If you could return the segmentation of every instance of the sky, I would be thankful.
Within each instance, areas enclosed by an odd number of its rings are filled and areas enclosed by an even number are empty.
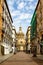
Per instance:
[[[13,27],[14,25],[17,32],[19,31],[19,28],[21,25],[22,29],[22,30],[26,35],[27,29],[30,25],[31,20],[35,9],[37,4],[38,0],[7,0],[8,6],[12,17],[13,23]]]

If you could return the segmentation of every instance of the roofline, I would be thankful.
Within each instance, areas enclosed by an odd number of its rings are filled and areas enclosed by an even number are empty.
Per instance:
[[[38,1],[35,11],[36,11],[39,4],[40,0],[38,0]]]
[[[6,0],[4,0],[4,1],[6,5],[10,16],[12,22],[13,24],[13,22],[9,9],[8,5]]]
[[[40,0],[38,0],[38,2],[36,6],[35,10],[32,17],[31,21],[31,23],[34,15],[34,14],[37,10]]]

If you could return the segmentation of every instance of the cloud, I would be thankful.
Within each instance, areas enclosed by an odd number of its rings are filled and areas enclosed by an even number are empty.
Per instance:
[[[24,21],[24,23],[26,19],[26,23],[28,19],[28,23],[30,19],[31,21],[32,15],[30,14],[22,13],[21,15],[20,13],[17,19],[17,15],[15,19],[15,17],[13,17],[13,21],[16,23],[21,23],[19,22]],[[14,14],[13,16],[15,16]]]
[[[27,1],[33,2],[35,0],[29,0]]]
[[[23,2],[19,3],[18,8],[19,9],[20,9],[24,8],[25,4],[26,3]]]
[[[19,4],[20,2],[20,0],[17,0],[16,3]]]
[[[32,20],[26,20],[24,21],[20,22],[22,21],[18,22],[14,22],[13,26],[14,25],[15,26],[17,33],[19,30],[19,28],[21,25],[23,33],[25,33],[25,35],[28,27],[29,25],[30,27],[30,21]]]
[[[33,12],[36,7],[36,2],[34,6],[33,4],[30,5],[25,7],[26,10],[33,10]]]
[[[9,5],[13,6],[14,4],[14,0],[7,0],[8,4]]]
[[[18,10],[14,11],[16,10],[12,11],[11,15],[14,16],[19,16],[20,15],[20,11]]]
[[[25,0],[23,1],[29,2],[33,2],[35,0]]]
[[[30,9],[34,10],[36,6],[31,5],[29,8]]]
[[[34,11],[38,0],[7,0],[8,5],[10,10],[13,21],[13,24],[16,28],[17,31],[19,29],[17,29],[20,25],[20,23],[23,29],[23,31],[27,32],[26,31],[27,27],[29,26],[31,21],[32,17]]]
[[[14,8],[14,0],[7,0],[8,6],[10,10],[11,14],[12,12],[12,11],[16,10]]]
[[[32,17],[32,15],[31,14],[23,13],[22,13],[20,17],[20,19],[27,19]]]

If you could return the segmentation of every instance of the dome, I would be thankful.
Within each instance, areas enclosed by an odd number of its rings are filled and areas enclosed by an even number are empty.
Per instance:
[[[22,36],[20,35],[24,36],[24,33],[21,32],[22,33],[18,32],[20,33],[17,33],[17,35]]]

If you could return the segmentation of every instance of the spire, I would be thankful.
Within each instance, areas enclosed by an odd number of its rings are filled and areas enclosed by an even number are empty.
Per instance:
[[[22,32],[22,27],[19,27],[19,32]]]

